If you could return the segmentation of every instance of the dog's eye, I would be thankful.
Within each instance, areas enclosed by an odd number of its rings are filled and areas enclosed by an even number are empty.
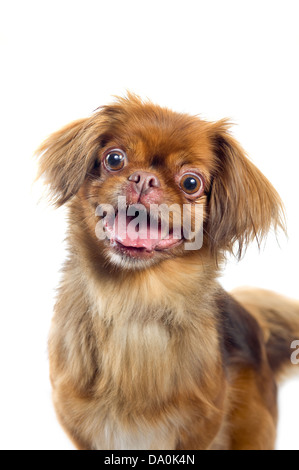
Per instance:
[[[180,182],[180,186],[183,191],[188,195],[194,196],[198,197],[202,193],[204,186],[203,180],[202,179],[199,175],[192,173],[186,173],[181,177]]]
[[[111,149],[104,157],[104,164],[107,170],[112,171],[118,171],[122,169],[124,167],[126,158],[126,153],[119,149]]]

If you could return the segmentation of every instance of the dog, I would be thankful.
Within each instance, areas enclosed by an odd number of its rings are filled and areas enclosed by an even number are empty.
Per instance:
[[[256,239],[260,244],[271,228],[284,230],[284,209],[279,196],[270,183],[248,158],[230,132],[230,123],[226,120],[207,122],[199,118],[161,107],[130,93],[110,104],[99,108],[88,118],[77,120],[50,136],[38,149],[39,171],[47,186],[53,204],[68,206],[68,258],[65,263],[49,339],[50,376],[53,390],[53,400],[59,421],[78,450],[141,450],[269,450],[275,447],[277,419],[277,385],[287,371],[299,369],[290,361],[292,341],[299,339],[299,302],[259,289],[239,289],[229,295],[216,280],[226,255],[231,252],[240,259],[249,243]],[[168,237],[161,228],[166,218],[165,212],[152,217],[151,206],[176,206],[176,213],[168,213]],[[135,224],[133,231],[127,230],[143,207],[145,211],[145,228],[141,237]],[[177,230],[178,221],[183,220],[178,209],[184,209],[190,220],[189,232],[184,232],[184,224]],[[202,229],[197,249],[187,248],[194,238],[196,221]],[[125,213],[121,225],[118,202],[121,197]],[[150,232],[152,219],[156,221],[156,227]],[[113,209],[111,217],[107,217],[108,207]]]

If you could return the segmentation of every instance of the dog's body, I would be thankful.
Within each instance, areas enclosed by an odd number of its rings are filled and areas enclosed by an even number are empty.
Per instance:
[[[277,417],[276,382],[291,363],[291,342],[299,338],[299,304],[266,291],[240,290],[231,295],[224,292],[217,282],[218,268],[225,253],[238,241],[241,254],[243,245],[255,237],[264,236],[272,224],[280,226],[280,200],[272,186],[246,158],[242,150],[227,132],[227,125],[223,122],[212,124],[143,103],[133,95],[103,109],[91,118],[78,121],[50,137],[41,148],[41,173],[45,174],[58,205],[69,201],[69,259],[65,265],[49,341],[49,350],[54,402],[61,423],[78,449],[274,449]],[[204,239],[202,249],[195,251],[184,251],[182,243],[173,243],[163,250],[161,239],[154,244],[147,239],[147,248],[125,238],[113,243],[95,237],[96,207],[103,203],[116,204],[116,196],[125,195],[129,205],[142,201],[146,206],[153,202],[201,205],[204,209]],[[188,192],[198,179],[194,194]]]

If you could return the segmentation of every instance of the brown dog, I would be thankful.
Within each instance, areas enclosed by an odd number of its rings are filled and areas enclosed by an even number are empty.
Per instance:
[[[49,341],[50,363],[54,402],[59,420],[78,449],[273,449],[275,442],[277,417],[276,382],[287,367],[291,367],[291,342],[299,338],[299,303],[281,297],[273,293],[257,290],[241,290],[231,296],[223,291],[216,279],[225,254],[237,246],[238,256],[254,237],[260,242],[271,227],[283,227],[281,201],[271,184],[246,157],[242,149],[229,133],[227,120],[212,123],[143,102],[136,96],[130,95],[109,106],[102,107],[89,118],[76,121],[49,137],[40,148],[40,175],[44,176],[56,205],[68,204],[69,214],[68,244],[69,257],[65,265]],[[150,234],[151,206],[161,204],[189,210],[192,230],[198,221],[204,230],[201,249],[186,249],[186,237],[183,227],[175,238],[175,213],[169,215],[169,235],[165,238],[162,225],[166,215],[156,217],[157,225]],[[128,229],[133,215],[125,215],[123,225],[119,224],[118,200],[125,200],[125,209],[145,207],[147,224],[142,236],[134,237]],[[109,204],[115,211],[112,221],[96,210]],[[97,227],[107,233],[105,240],[97,235]]]

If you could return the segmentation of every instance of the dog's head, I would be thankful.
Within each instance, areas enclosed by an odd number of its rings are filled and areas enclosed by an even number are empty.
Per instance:
[[[227,120],[211,123],[193,116],[177,113],[141,100],[132,94],[126,98],[117,100],[114,104],[100,108],[89,118],[74,122],[49,137],[38,150],[40,157],[40,173],[49,185],[53,200],[58,206],[68,202],[72,216],[72,231],[92,250],[95,258],[100,254],[109,264],[130,268],[143,268],[169,258],[180,257],[193,258],[204,253],[214,258],[237,245],[239,256],[247,244],[255,238],[259,240],[265,236],[273,223],[274,229],[282,225],[282,205],[279,197],[269,182],[247,158],[240,146],[229,133]]]

